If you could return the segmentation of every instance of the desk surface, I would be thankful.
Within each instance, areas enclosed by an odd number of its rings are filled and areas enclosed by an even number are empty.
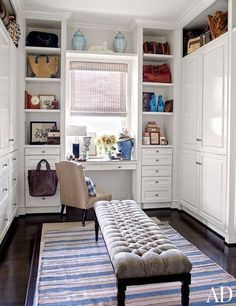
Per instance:
[[[135,170],[137,166],[137,161],[135,160],[111,160],[97,159],[93,158],[95,159],[89,159],[86,161],[85,162],[81,162],[82,167],[83,165],[84,170]]]

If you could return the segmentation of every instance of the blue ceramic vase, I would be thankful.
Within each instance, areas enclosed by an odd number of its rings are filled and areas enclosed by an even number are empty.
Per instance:
[[[121,155],[121,159],[124,160],[131,160],[131,156],[133,145],[133,140],[127,140],[125,141],[119,141],[118,144],[118,149]]]
[[[127,47],[127,42],[125,38],[125,37],[122,32],[119,31],[116,35],[113,42],[113,48],[115,52],[120,53],[124,53]]]
[[[75,50],[85,50],[86,44],[86,40],[84,35],[80,30],[79,28],[74,34],[73,38],[72,39],[72,45]]]

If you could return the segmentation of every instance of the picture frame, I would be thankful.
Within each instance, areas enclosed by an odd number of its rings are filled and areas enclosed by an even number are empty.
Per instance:
[[[28,143],[36,145],[47,144],[47,136],[49,131],[53,131],[57,130],[57,125],[56,121],[30,121],[30,142]]]
[[[89,156],[97,156],[97,152],[95,142],[96,137],[96,133],[94,132],[90,132],[92,133],[86,133],[88,134],[86,135],[91,137],[89,149]]]
[[[173,112],[173,99],[169,100],[166,100],[165,103],[164,108],[164,112]]]
[[[53,105],[53,101],[57,100],[56,99],[56,96],[52,94],[39,94],[39,99],[41,104],[41,108],[44,109],[49,109],[54,108]]]
[[[160,143],[160,136],[159,132],[150,132],[150,144],[153,145],[159,145]]]

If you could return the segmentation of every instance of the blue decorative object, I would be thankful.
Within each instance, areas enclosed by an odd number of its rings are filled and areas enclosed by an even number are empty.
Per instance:
[[[162,95],[159,95],[158,98],[158,102],[157,111],[160,112],[164,112],[164,103]]]
[[[74,49],[77,50],[85,50],[86,42],[85,36],[84,35],[80,30],[79,28],[74,34],[74,35],[72,39],[72,44]]]
[[[119,141],[118,144],[118,149],[121,155],[121,159],[124,160],[131,160],[131,154],[133,146],[133,140],[126,140],[124,141]]]
[[[113,48],[115,52],[120,53],[126,52],[125,51],[127,47],[127,42],[125,38],[125,37],[121,31],[119,31],[116,35],[113,42]]]
[[[150,111],[152,112],[156,112],[157,110],[157,108],[156,97],[154,93],[151,97],[150,104]]]

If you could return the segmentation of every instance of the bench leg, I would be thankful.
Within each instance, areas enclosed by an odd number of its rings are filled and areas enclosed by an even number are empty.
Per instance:
[[[95,213],[95,240],[98,241],[98,238],[99,224]]]
[[[125,297],[126,285],[124,284],[119,280],[117,280],[117,306],[125,306]]]
[[[82,226],[85,226],[85,222],[87,217],[87,209],[83,209],[82,220]]]
[[[65,205],[63,204],[61,204],[61,209],[60,216],[60,220],[61,222],[63,218],[64,208],[65,210]]]
[[[189,282],[183,281],[181,287],[181,298],[182,306],[188,306],[189,304],[189,293],[190,291],[189,286]]]

